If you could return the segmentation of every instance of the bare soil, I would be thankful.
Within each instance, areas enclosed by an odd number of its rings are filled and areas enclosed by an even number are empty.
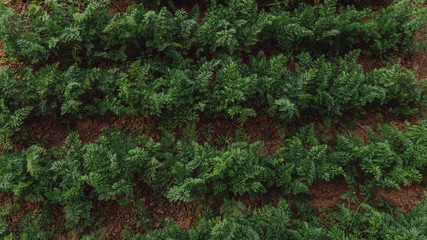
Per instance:
[[[427,79],[427,51],[417,51],[419,52],[412,53],[408,59],[407,58],[405,62],[403,62],[403,66],[408,67],[406,68],[411,68],[415,66],[418,66],[417,75],[417,79],[419,80],[423,79]],[[415,35],[415,39],[419,42],[424,42],[424,44],[427,44],[426,39],[420,32]]]
[[[109,120],[94,117],[90,117],[87,119],[72,119],[68,122],[63,120],[62,123],[50,116],[35,117],[27,120],[23,127],[29,129],[28,133],[30,141],[28,144],[38,144],[49,148],[56,145],[62,145],[65,139],[71,131],[76,131],[79,135],[81,141],[84,144],[95,142],[98,137],[102,134],[102,129],[107,126],[114,127],[130,132],[141,134],[145,134],[151,137],[155,140],[159,141],[160,137],[148,130],[148,126],[153,126],[155,120],[150,118],[146,118],[132,115],[120,117],[111,115],[106,117]]]
[[[7,205],[11,207],[7,209],[13,212],[11,213],[13,214],[8,215],[7,220],[7,222],[10,227],[11,233],[15,233],[19,232],[21,220],[29,213],[38,210],[38,205],[36,202],[32,203],[30,202],[17,200],[2,193],[0,193],[0,207],[6,207],[6,204]]]
[[[4,65],[7,60],[7,54],[3,51],[4,45],[4,44],[0,42],[0,66]]]
[[[360,199],[354,203],[354,202],[341,198],[345,193],[352,190],[344,183],[335,182],[331,181],[331,182],[322,181],[310,188],[309,204],[313,206],[317,215],[320,215],[321,210],[333,207],[337,204],[348,205],[354,210],[361,204],[360,201],[363,197],[358,190],[353,195]],[[392,207],[398,208],[404,212],[409,212],[410,208],[424,199],[424,192],[427,192],[427,188],[421,184],[414,183],[409,186],[400,185],[401,189],[397,189],[379,188],[376,193],[376,200],[384,199]]]
[[[22,65],[22,62],[15,60],[11,60],[8,56],[6,52],[4,52],[4,45],[1,41],[0,44],[0,67],[3,66],[7,66],[11,69],[14,69],[17,75],[16,69],[17,71],[18,67]]]
[[[336,204],[342,204],[346,201],[340,197],[347,191],[350,190],[345,183],[331,182],[323,181],[310,187],[310,195],[308,204],[312,205],[317,211],[323,209],[332,207]]]
[[[390,189],[380,188],[377,193],[377,199],[383,198],[389,202],[391,206],[399,208],[404,212],[408,212],[413,205],[420,202],[424,197],[424,192],[427,192],[427,187],[420,184],[413,183],[409,186],[404,186],[402,185],[400,190],[396,189]]]
[[[416,80],[427,79],[427,51],[423,51],[417,51],[406,53],[402,51],[397,52],[394,57],[400,59],[400,64],[404,67],[409,69],[413,69],[414,67],[418,67]],[[359,58],[358,63],[364,66],[364,72],[369,72],[375,69],[383,68],[387,65],[384,61],[373,55],[369,56],[364,55]],[[415,33],[415,41],[426,44],[426,39],[421,32]]]
[[[204,118],[199,121],[197,125],[197,129],[199,133],[202,128],[207,126],[211,126],[213,131],[211,140],[227,137],[235,141],[237,137],[237,131],[241,131],[249,137],[251,143],[259,141],[264,141],[264,151],[269,157],[277,150],[282,147],[283,147],[283,143],[278,133],[276,126],[270,117],[265,114],[259,113],[254,117],[251,117],[242,125],[235,123],[229,119],[219,118],[214,119]],[[203,144],[207,139],[203,136],[201,134],[197,140],[198,144]],[[182,128],[176,131],[178,137],[182,136]]]
[[[31,1],[23,0],[2,0],[2,3],[6,4],[8,6],[13,8],[14,12],[19,12],[28,11],[28,6],[30,2]]]
[[[161,228],[165,222],[173,220],[184,230],[190,229],[194,220],[197,211],[200,210],[199,202],[193,202],[189,203],[180,201],[170,202],[152,189],[144,184],[140,185],[136,191],[135,201],[126,205],[120,205],[118,201],[99,202],[95,207],[95,212],[104,212],[101,216],[103,219],[101,224],[101,228],[107,228],[105,235],[106,239],[117,239],[125,228],[125,225],[129,227],[133,234],[144,234],[147,229],[151,230]],[[146,215],[142,216],[136,213],[137,204],[142,204],[145,209]],[[147,226],[138,223],[143,221],[144,218],[149,220]]]

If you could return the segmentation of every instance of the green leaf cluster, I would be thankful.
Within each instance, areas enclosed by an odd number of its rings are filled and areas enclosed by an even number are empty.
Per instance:
[[[0,188],[2,192],[11,193],[32,201],[46,201],[47,203],[63,205],[65,217],[70,227],[81,223],[82,227],[90,225],[94,219],[91,212],[93,201],[117,199],[125,197],[131,199],[133,195],[135,186],[134,179],[137,175],[147,182],[155,183],[157,169],[162,167],[161,163],[154,158],[149,152],[156,148],[156,144],[150,139],[144,137],[130,138],[124,132],[112,129],[105,129],[104,135],[98,138],[97,142],[84,145],[80,142],[78,134],[73,133],[68,136],[62,147],[47,150],[35,144],[21,153],[13,153],[0,156],[3,163],[1,170]]]

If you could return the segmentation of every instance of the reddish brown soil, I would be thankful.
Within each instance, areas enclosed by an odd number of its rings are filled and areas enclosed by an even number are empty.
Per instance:
[[[264,141],[264,151],[269,157],[280,148],[284,146],[281,138],[280,137],[277,129],[271,118],[266,115],[258,115],[253,118],[249,118],[245,125],[245,131],[251,138],[252,142],[260,141]]]
[[[21,224],[20,224],[22,219],[29,213],[34,211],[38,211],[38,204],[25,201],[20,201],[16,200],[12,197],[6,196],[2,193],[0,193],[0,207],[2,207],[6,205],[10,205],[11,207],[11,213],[7,218],[7,222],[10,227],[10,229],[12,233],[16,233],[20,231]]]
[[[19,61],[9,59],[7,53],[3,51],[4,47],[4,45],[1,41],[0,44],[0,66],[7,66],[12,69],[15,69],[15,72],[19,66],[22,65],[22,62],[17,62]]]
[[[109,6],[110,15],[113,16],[118,13],[121,13],[126,12],[127,7],[129,7],[135,1],[129,0],[113,0]]]
[[[7,59],[7,54],[3,51],[4,45],[4,44],[0,42],[0,66],[4,65],[6,63]]]
[[[377,114],[369,114],[369,116],[365,118],[358,121],[357,120],[356,128],[351,131],[364,141],[365,145],[367,142],[367,132],[365,128],[363,128],[367,126],[372,128],[376,126],[380,121],[378,118]]]
[[[106,228],[105,239],[118,239],[127,224],[132,231],[132,234],[142,234],[147,230],[157,229],[162,227],[164,221],[169,221],[173,220],[184,230],[190,229],[195,217],[196,212],[201,210],[198,202],[187,203],[179,201],[175,202],[171,202],[145,185],[137,188],[135,201],[126,205],[121,205],[116,201],[101,201],[94,205],[94,212],[98,213],[102,219],[100,228]],[[37,202],[32,203],[27,201],[16,200],[12,197],[6,196],[0,192],[0,208],[8,204],[12,207],[12,211],[6,220],[13,234],[21,232],[21,220],[28,214],[32,212],[36,213],[41,212]],[[150,220],[147,229],[143,229],[136,223],[142,218],[135,213],[136,200],[144,203],[147,213],[146,217]],[[51,225],[46,227],[51,230],[65,229],[65,222],[62,217],[62,209],[57,206],[56,213],[51,219]],[[68,233],[64,232],[54,232],[54,239],[75,239],[70,237]],[[14,210],[18,203],[20,208]],[[69,231],[72,235],[73,230]]]
[[[250,196],[250,195],[246,193],[240,196],[234,196],[233,198],[234,200],[242,202],[246,207],[257,207],[261,206],[265,204],[270,204],[277,205],[279,198],[283,197],[283,192],[280,188],[274,187],[273,188],[269,188],[266,193],[260,194],[256,196]],[[293,196],[289,196],[290,198]]]
[[[418,80],[423,79],[427,79],[427,51],[420,51],[412,54],[403,64],[404,66],[408,68],[412,68],[413,66],[417,66],[419,67],[417,71],[417,78]],[[424,44],[427,44],[427,40],[421,33],[417,33],[415,37],[415,39],[419,42],[424,42]]]
[[[151,126],[153,126],[155,120],[136,116],[122,116],[124,117],[111,116],[109,121],[93,117],[83,120],[70,120],[69,124],[65,123],[61,124],[52,117],[48,116],[44,116],[42,117],[38,117],[27,120],[27,121],[24,127],[29,129],[28,135],[30,140],[27,144],[38,144],[49,148],[55,145],[60,145],[63,143],[69,132],[73,131],[77,131],[83,144],[94,142],[102,133],[101,129],[107,126],[116,127],[127,131],[131,131],[138,134],[145,134],[158,141],[161,137],[149,131]]]
[[[82,143],[85,144],[93,142],[98,138],[101,133],[101,129],[109,124],[108,123],[108,122],[95,118],[89,118],[91,119],[77,121],[76,127],[75,130],[79,133]]]
[[[384,198],[389,202],[391,206],[399,208],[404,212],[408,212],[412,206],[416,203],[421,201],[424,197],[424,192],[427,192],[427,187],[415,183],[408,186],[401,186],[401,190],[393,189],[392,190],[388,189],[380,188],[377,193],[377,199]]]
[[[331,182],[322,181],[317,184],[310,187],[310,195],[308,204],[312,205],[317,210],[324,209],[332,207],[336,204],[341,204],[347,201],[341,198],[341,197],[346,191],[350,190],[345,183]]]
[[[237,138],[236,137],[235,131],[237,127],[238,126],[233,126],[232,122],[230,120],[217,118],[218,119],[210,118],[201,118],[197,124],[197,129],[198,131],[205,126],[211,126],[213,131],[212,134],[212,140],[217,139],[223,137],[229,137],[233,139]],[[204,138],[204,136],[198,136],[200,137],[196,140],[199,144],[203,144],[207,139]],[[184,129],[178,129],[177,133],[177,137],[181,137],[182,135],[182,130]]]
[[[310,191],[309,204],[313,206],[318,214],[320,210],[330,208],[338,204],[346,205],[349,204],[352,209],[356,209],[360,204],[359,200],[354,203],[345,199],[341,198],[346,192],[351,190],[345,183],[333,182],[328,182],[322,181],[315,185],[311,186]],[[427,188],[419,184],[414,183],[409,186],[401,186],[401,190],[395,189],[378,188],[377,193],[376,200],[380,199],[384,199],[393,207],[399,208],[404,212],[408,212],[412,206],[421,201]],[[361,202],[362,196],[358,191],[353,194],[358,197]]]
[[[7,217],[7,222],[9,226],[9,230],[14,234],[19,233],[22,229],[21,220],[28,214],[33,213],[37,215],[42,213],[38,202],[31,202],[9,196],[6,196],[2,193],[0,193],[0,208],[8,206],[7,208],[10,213]],[[54,210],[51,209],[54,214],[50,219],[50,225],[45,227],[53,232],[54,232],[54,239],[71,239],[66,237],[66,233],[57,232],[61,229],[65,229],[65,222],[62,216],[62,207],[56,206]]]
[[[417,80],[423,79],[427,79],[427,51],[417,51],[409,53],[405,53],[401,51],[395,54],[395,58],[400,58],[400,64],[404,67],[411,69],[418,66],[417,75]],[[365,72],[369,72],[375,69],[382,68],[386,66],[385,62],[380,60],[377,56],[369,56],[363,55],[365,56],[361,56],[358,62],[359,64],[363,65]],[[425,38],[421,32],[417,32],[415,36],[416,41],[426,44],[427,43]]]
[[[350,130],[350,131],[364,141],[365,144],[367,144],[367,131],[365,127],[369,127],[374,130],[377,128],[378,124],[385,124],[392,125],[396,126],[399,130],[403,130],[406,126],[405,122],[409,122],[412,125],[417,124],[418,121],[424,117],[416,115],[414,116],[409,116],[405,119],[399,119],[393,118],[390,120],[385,118],[391,113],[383,111],[381,114],[376,113],[372,113],[368,114],[365,118],[358,119],[355,124],[355,128]]]
[[[103,216],[103,220],[100,227],[104,227],[108,230],[105,234],[106,239],[117,239],[124,229],[126,225],[131,228],[132,234],[142,234],[146,232],[144,230],[161,228],[164,223],[161,222],[174,220],[183,230],[188,230],[192,225],[196,213],[199,209],[199,203],[197,202],[188,203],[179,201],[175,202],[170,202],[152,189],[145,185],[141,185],[136,192],[136,201],[126,205],[119,205],[117,201],[100,202],[95,207],[95,211],[104,212]],[[150,221],[146,229],[136,223],[141,220],[141,216],[138,216],[135,212],[137,201],[141,202],[144,204],[146,211],[146,216]]]
[[[394,56],[400,58],[400,64],[404,67],[410,69],[417,68],[416,74],[416,80],[427,79],[427,51],[418,51],[410,53],[405,53],[401,51]],[[366,142],[366,130],[362,126],[376,127],[377,123],[384,122],[378,118],[378,113],[370,113],[367,117],[363,119],[357,120],[356,128],[352,131],[358,136]],[[378,69],[386,66],[386,64],[374,56],[362,56],[359,60],[359,64],[363,65],[365,72],[369,72],[375,69]],[[411,116],[404,120],[394,119],[387,122],[389,124],[395,125],[401,130],[405,124],[404,123],[405,120],[410,122],[411,124],[415,124],[419,119],[419,117],[423,118],[426,116]],[[426,43],[425,37],[419,31],[415,36],[416,41]],[[391,111],[391,109],[387,110],[385,109],[380,113],[384,116],[387,117]]]
[[[2,3],[6,4],[8,6],[13,8],[14,10],[14,12],[19,12],[28,11],[28,6],[30,2],[31,1],[23,0],[2,0]]]
[[[106,228],[105,238],[110,239],[119,239],[120,234],[123,230],[125,225],[131,225],[131,220],[135,217],[135,213],[131,210],[134,208],[133,204],[130,204],[122,206],[117,203],[118,202],[112,201],[107,202],[101,202],[94,207],[94,212],[102,212],[101,216],[104,215],[104,218],[100,226],[102,228]]]
[[[117,117],[112,117],[109,123],[110,126],[117,127],[121,129],[138,134],[144,134],[152,138],[153,138],[154,141],[159,142],[160,140],[160,135],[154,130],[157,120],[154,118],[137,116],[135,115],[127,115],[129,116]]]
[[[160,134],[156,131],[155,127],[157,120],[153,118],[146,118],[133,115],[123,116],[124,117],[111,116],[109,120],[104,120],[92,117],[85,120],[71,120],[68,127],[66,123],[61,124],[52,117],[48,116],[38,117],[27,120],[27,122],[24,126],[29,129],[29,140],[28,144],[39,144],[49,148],[55,145],[61,145],[67,136],[69,131],[77,131],[83,144],[94,142],[102,133],[101,129],[106,126],[117,127],[124,130],[138,134],[144,134],[152,138],[158,143],[160,140]],[[279,135],[276,127],[271,118],[266,115],[259,115],[255,117],[249,118],[243,126],[244,133],[250,137],[250,142],[264,141],[264,152],[269,156],[284,145]],[[196,124],[199,131],[203,126],[210,125],[213,127],[212,139],[228,136],[233,139],[236,139],[236,132],[240,127],[237,125],[233,125],[231,121],[227,119],[203,119]],[[176,130],[176,138],[182,137],[183,128]],[[202,145],[206,140],[202,135],[196,140]]]
[[[61,145],[64,141],[67,136],[67,131],[58,123],[51,117],[41,117],[29,120],[32,124],[25,126],[30,128],[28,133],[29,137],[28,145],[37,144],[41,145],[47,148],[49,148],[55,145]]]
[[[212,134],[212,140],[214,140],[223,137],[228,137],[235,141],[236,137],[236,131],[243,130],[244,134],[250,137],[250,142],[264,141],[264,151],[269,157],[277,150],[283,146],[283,144],[276,127],[271,118],[265,114],[257,114],[257,116],[249,118],[243,125],[241,125],[234,123],[229,119],[220,118],[214,119],[202,118],[197,124],[197,130],[199,130],[205,126],[209,125],[212,126],[213,133]],[[203,144],[206,140],[203,136],[199,136],[197,140],[198,144]],[[182,128],[176,131],[178,137],[182,136]]]

